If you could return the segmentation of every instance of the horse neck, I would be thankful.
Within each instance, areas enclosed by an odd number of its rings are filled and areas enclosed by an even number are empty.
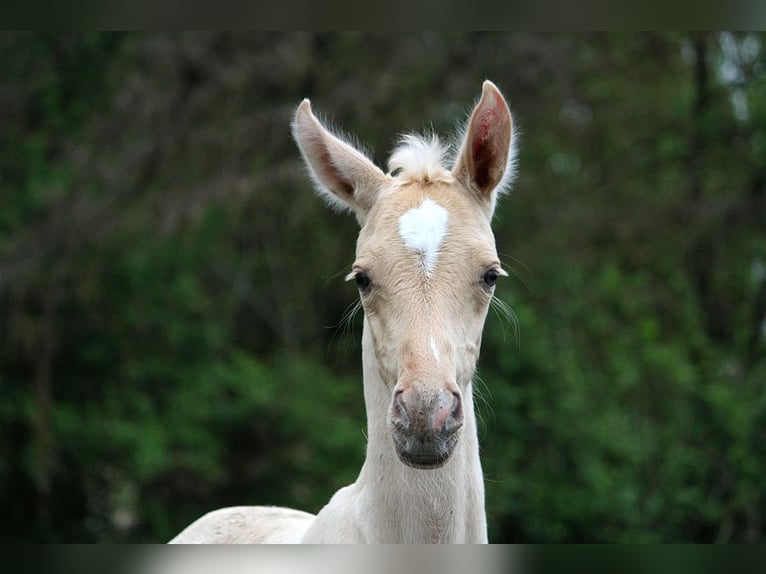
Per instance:
[[[414,469],[400,462],[395,452],[387,421],[387,416],[392,392],[381,376],[369,329],[365,320],[363,339],[364,390],[368,425],[368,442],[366,459],[356,485],[368,520],[366,527],[372,541],[416,543],[421,542],[486,542],[486,520],[484,508],[484,492],[473,400],[470,388],[466,389],[463,397],[465,418],[461,436],[453,454],[442,468],[431,470]]]

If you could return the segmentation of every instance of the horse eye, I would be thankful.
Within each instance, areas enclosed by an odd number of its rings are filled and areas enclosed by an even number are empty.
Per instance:
[[[499,274],[495,269],[489,269],[484,273],[482,277],[482,281],[485,287],[489,288],[493,288],[496,284]]]
[[[364,293],[368,291],[371,283],[368,275],[363,272],[359,271],[354,275],[354,279],[360,292]]]

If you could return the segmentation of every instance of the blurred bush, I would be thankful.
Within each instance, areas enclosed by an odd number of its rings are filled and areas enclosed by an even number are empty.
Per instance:
[[[201,513],[229,504],[281,504],[317,512],[338,487],[353,481],[365,454],[358,317],[342,322],[357,295],[342,279],[354,255],[354,219],[330,213],[312,193],[288,131],[293,108],[302,98],[375,149],[373,156],[382,164],[397,132],[430,126],[447,135],[463,117],[487,76],[507,93],[522,135],[520,176],[513,193],[502,201],[495,223],[499,252],[514,275],[497,293],[517,313],[520,333],[490,313],[479,366],[482,451],[491,539],[498,542],[649,541],[764,541],[766,408],[766,61],[763,34],[246,34],[0,34],[0,263],[0,494],[2,539],[43,541],[165,541]]]

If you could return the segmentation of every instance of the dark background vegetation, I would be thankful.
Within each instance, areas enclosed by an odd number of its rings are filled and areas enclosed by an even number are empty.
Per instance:
[[[481,439],[492,542],[766,542],[766,35],[724,33],[614,34],[418,34],[396,35],[283,33],[279,34],[0,34],[0,538],[52,542],[165,541],[204,511],[231,504],[281,504],[317,512],[338,487],[353,481],[365,455],[358,316],[348,330],[338,325],[357,292],[341,279],[352,261],[357,226],[353,218],[332,213],[313,194],[288,131],[292,111],[302,98],[372,148],[382,164],[398,132],[431,128],[449,134],[490,78],[507,94],[523,135],[519,178],[511,195],[501,201],[495,224],[499,253],[515,274],[498,289],[519,317],[520,334],[490,314],[479,367],[483,394]]]

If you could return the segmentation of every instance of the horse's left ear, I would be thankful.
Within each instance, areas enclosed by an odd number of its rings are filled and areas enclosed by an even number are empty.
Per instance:
[[[497,194],[512,177],[513,173],[512,148],[512,120],[509,108],[502,94],[492,82],[486,80],[483,85],[481,98],[471,114],[453,170],[453,175],[468,189],[476,194],[490,217],[494,210]]]

